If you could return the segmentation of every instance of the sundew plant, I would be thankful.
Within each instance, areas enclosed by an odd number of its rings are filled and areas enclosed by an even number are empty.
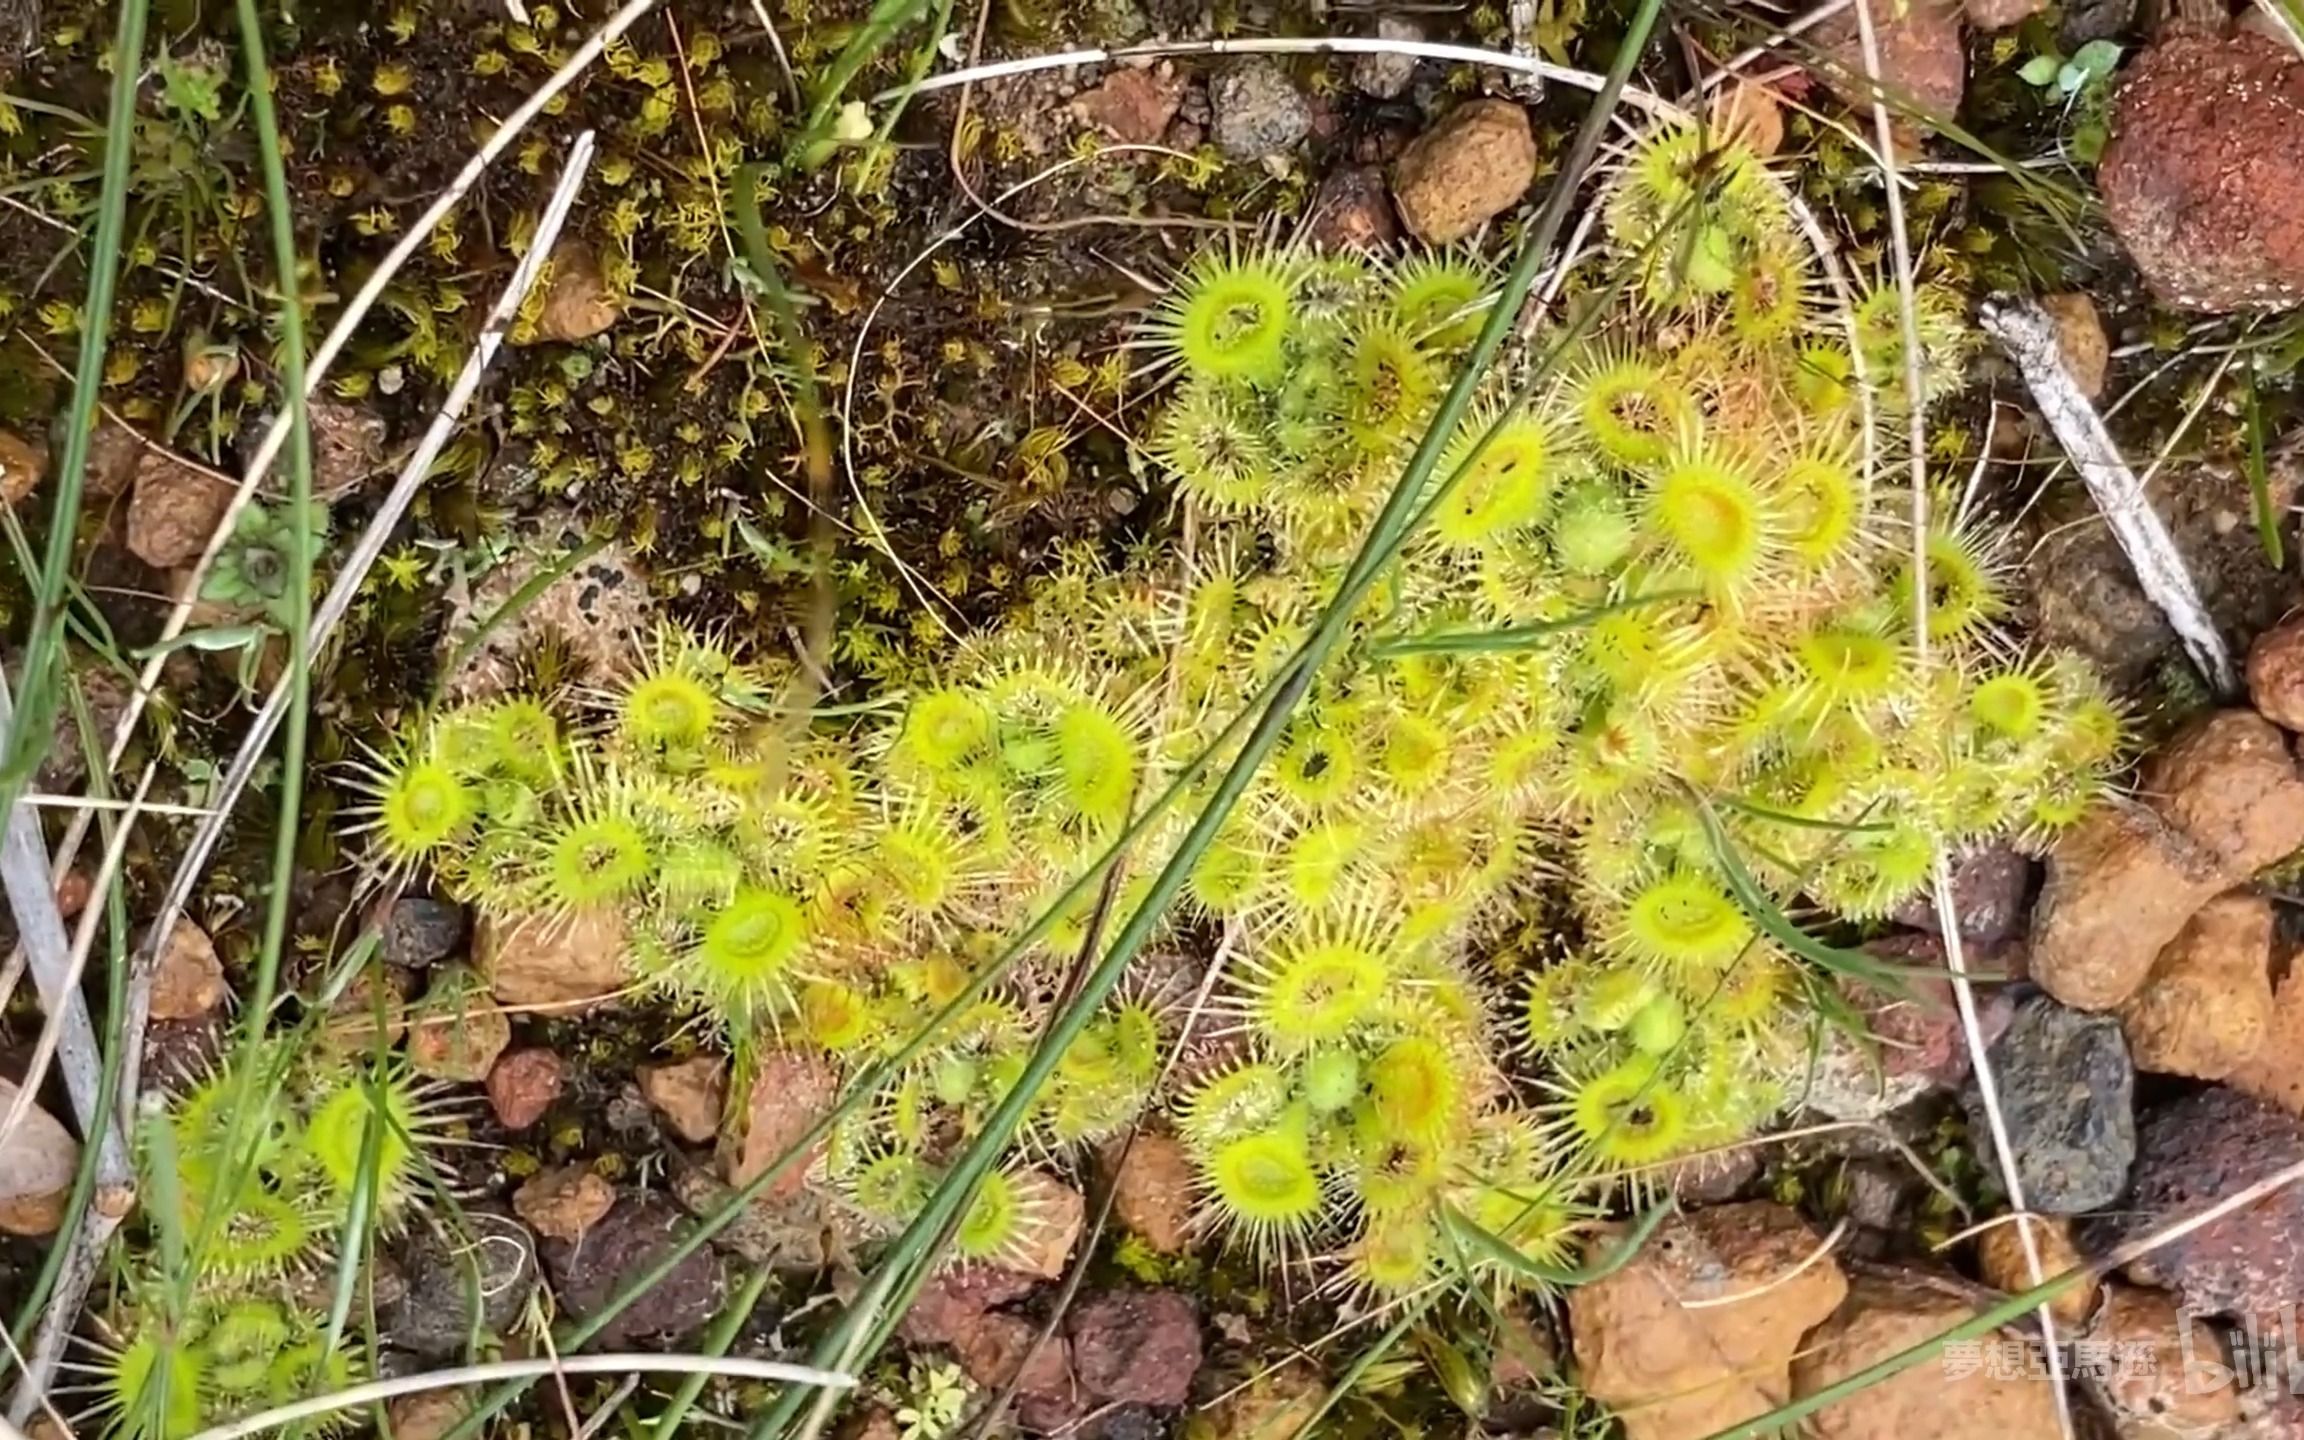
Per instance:
[[[1831,306],[1781,190],[1747,152],[1670,126],[1642,142],[1609,191],[1576,333],[1536,331],[1566,358],[1486,375],[1396,568],[1371,592],[1164,924],[1172,963],[1122,985],[1031,1100],[1018,1163],[1069,1155],[1161,1109],[1196,1159],[1208,1230],[1262,1256],[1317,1257],[1341,1283],[1391,1295],[1452,1277],[1498,1287],[1547,1283],[1573,1265],[1588,1225],[1672,1158],[1749,1135],[1787,1105],[1838,980],[1829,950],[1785,918],[1861,927],[1921,893],[1941,856],[1984,839],[2036,846],[2081,814],[2118,759],[2121,716],[2079,661],[2028,649],[2004,629],[2004,536],[1942,495],[1920,537],[1872,421],[1932,398],[1901,392],[1901,320],[1892,292]],[[380,865],[429,868],[446,888],[501,921],[585,915],[624,926],[637,979],[720,1029],[739,1057],[804,1046],[853,1069],[902,1048],[1284,669],[1312,630],[1486,315],[1497,277],[1467,255],[1371,260],[1268,245],[1210,250],[1185,270],[1137,339],[1172,386],[1144,441],[1189,513],[1174,550],[1116,562],[1074,549],[1000,622],[932,661],[877,717],[833,723],[780,712],[785,677],[724,638],[668,629],[594,687],[454,707],[373,766],[366,828]],[[843,1122],[818,1174],[868,1227],[902,1228],[1011,1087],[1099,916],[1119,918],[1198,808],[1190,798],[1140,839],[1109,895],[1080,900],[1016,969],[938,1032],[876,1103]],[[952,1245],[959,1261],[994,1261],[1032,1240],[1034,1187],[999,1171],[977,1192]],[[1923,295],[1924,386],[1949,386],[1965,353],[1957,304]],[[1507,946],[1542,901],[1559,925],[1543,947]]]

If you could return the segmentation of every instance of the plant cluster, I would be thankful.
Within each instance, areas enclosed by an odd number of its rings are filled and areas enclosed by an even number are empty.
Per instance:
[[[1501,1286],[1554,1283],[1623,1179],[1766,1122],[1799,1072],[1836,957],[1784,917],[1793,902],[1863,923],[1919,894],[1948,850],[1990,836],[2036,844],[2078,815],[2117,759],[2121,717],[2079,662],[2025,651],[2005,633],[2001,535],[1941,495],[1915,535],[1913,498],[1873,484],[1866,424],[1951,384],[1965,343],[1952,302],[1924,296],[1922,395],[1904,394],[1895,300],[1859,299],[1846,327],[1822,300],[1781,191],[1750,154],[1668,127],[1642,143],[1605,201],[1606,252],[1625,299],[1586,284],[1584,334],[1563,367],[1500,366],[1455,431],[1399,564],[1349,618],[1349,647],[1296,701],[1275,758],[1251,781],[1166,924],[1179,949],[1218,955],[1219,1044],[1159,1095],[1180,1019],[1173,989],[1134,982],[1096,1018],[1030,1108],[1024,1151],[1057,1153],[1112,1133],[1163,1098],[1199,1168],[1210,1226],[1261,1250],[1329,1253],[1354,1283],[1400,1293],[1450,1273]],[[1072,551],[995,627],[966,641],[886,713],[834,731],[785,704],[786,681],[714,640],[669,629],[623,674],[573,696],[515,697],[449,710],[373,771],[370,830],[386,864],[426,864],[487,913],[615,916],[645,982],[723,1025],[741,1054],[772,1040],[860,1063],[901,1046],[1275,678],[1314,629],[1494,301],[1495,276],[1455,254],[1392,263],[1262,247],[1207,253],[1180,278],[1142,336],[1176,387],[1148,443],[1199,520],[1179,554],[1113,564]],[[1133,912],[1143,881],[1208,797],[1205,781],[1155,827],[1106,894],[1081,902],[832,1146],[825,1168],[864,1218],[895,1227],[919,1211],[951,1150],[1013,1086],[1067,966],[1098,930]],[[1509,1001],[1491,956],[1538,889],[1565,890],[1578,934]],[[1023,1172],[994,1174],[959,1227],[959,1256],[990,1260],[1031,1239],[1035,1187]]]
[[[342,1237],[355,1230],[392,1233],[419,1211],[428,1181],[426,1147],[439,1141],[446,1117],[441,1094],[413,1080],[398,1064],[357,1059],[330,1045],[282,1035],[214,1068],[144,1120],[137,1146],[140,1200],[154,1243],[129,1252],[95,1373],[99,1410],[115,1432],[168,1440],[233,1417],[342,1388],[357,1377],[355,1349],[329,1334],[328,1297]]]

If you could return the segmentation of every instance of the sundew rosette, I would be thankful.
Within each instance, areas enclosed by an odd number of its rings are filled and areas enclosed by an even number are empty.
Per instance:
[[[1870,922],[1922,891],[1941,855],[1988,838],[2036,846],[2078,815],[2119,758],[2121,715],[2080,661],[2027,649],[2006,628],[2007,540],[1992,519],[1936,495],[1915,538],[1911,497],[1872,484],[1902,468],[1879,418],[1906,403],[1877,293],[1831,302],[1781,189],[1746,152],[1667,126],[1636,147],[1603,199],[1600,254],[1573,272],[1569,301],[1592,321],[1543,375],[1514,360],[1485,375],[1417,507],[1423,521],[1348,621],[1344,646],[1308,683],[1154,939],[1190,963],[1130,981],[1096,1013],[1027,1110],[1018,1163],[1062,1163],[1163,1105],[1199,1170],[1205,1226],[1263,1254],[1332,1256],[1342,1281],[1393,1294],[1447,1276],[1499,1287],[1560,1284],[1581,1232],[1626,1183],[1645,1188],[1674,1157],[1744,1137],[1779,1111],[1802,1067],[1827,972],[1778,944],[1786,909],[1808,922]],[[367,824],[380,867],[430,866],[452,892],[503,916],[611,911],[629,930],[641,982],[723,1031],[741,1061],[768,1046],[815,1048],[848,1068],[890,1055],[972,987],[1015,935],[1055,910],[1022,962],[962,1007],[829,1145],[820,1176],[867,1228],[901,1228],[1014,1085],[1089,941],[1117,933],[1213,788],[1212,769],[1139,839],[1112,885],[1075,887],[1085,868],[1286,669],[1315,628],[1495,302],[1496,272],[1456,252],[1395,261],[1231,242],[1187,264],[1138,336],[1168,391],[1143,440],[1196,520],[1176,548],[1124,559],[1069,545],[996,625],[891,677],[880,703],[819,717],[779,710],[783,681],[717,638],[670,629],[587,689],[449,710],[370,768]],[[1029,1237],[1032,1177],[1023,1167],[980,1196],[960,1259],[990,1262]],[[1920,301],[1926,392],[1953,384],[1966,341],[1955,301],[1930,291]],[[1536,967],[1498,965],[1536,913],[1570,919]],[[1171,1066],[1188,1010],[1223,1052]]]
[[[1771,940],[1767,910],[1864,923],[1922,893],[1940,855],[1989,838],[2036,846],[2078,814],[2118,760],[2120,714],[2076,658],[2028,651],[2006,631],[2007,544],[1993,521],[1936,495],[1916,547],[1909,494],[1878,492],[1868,476],[1897,468],[1876,419],[1907,404],[1892,291],[1829,305],[1782,190],[1745,151],[1667,126],[1638,146],[1601,202],[1608,263],[1587,269],[1572,303],[1602,306],[1600,320],[1522,394],[1510,374],[1489,376],[1444,452],[1418,531],[1352,623],[1350,652],[1317,678],[1186,893],[1193,909],[1230,930],[1238,950],[1223,987],[1247,1055],[1179,1099],[1180,1131],[1200,1163],[1208,1222],[1250,1244],[1336,1254],[1348,1278],[1394,1292],[1467,1267],[1459,1177],[1508,1153],[1518,1214],[1491,1198],[1484,1233],[1535,1264],[1489,1263],[1498,1283],[1541,1283],[1607,1187],[1702,1147],[1738,1140],[1780,1109],[1803,1064],[1821,971]],[[1439,314],[1403,302],[1436,271],[1482,276],[1469,262],[1389,263],[1279,251],[1222,251],[1186,271],[1151,330],[1176,379],[1154,446],[1217,534],[1174,602],[1197,741],[1209,737],[1314,622],[1431,415],[1492,296],[1485,281]],[[1549,883],[1572,897],[1580,943],[1507,996],[1481,956],[1531,891]],[[1967,343],[1956,300],[1925,290],[1919,306],[1928,394],[1954,384]]]

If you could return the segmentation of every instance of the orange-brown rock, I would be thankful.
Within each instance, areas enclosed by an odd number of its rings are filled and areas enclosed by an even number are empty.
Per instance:
[[[1118,1141],[1107,1149],[1103,1157],[1114,1194],[1113,1209],[1120,1222],[1160,1254],[1178,1254],[1188,1245],[1196,1169],[1180,1140],[1163,1131],[1143,1130],[1126,1145],[1124,1158]]]
[[[627,933],[621,917],[611,910],[598,910],[559,919],[531,917],[509,922],[481,917],[473,938],[474,963],[501,1004],[517,1007],[535,1007],[570,1012],[586,1009],[614,994],[628,982]]]
[[[2251,647],[2247,661],[2247,677],[2250,695],[2257,710],[2268,719],[2293,732],[2304,732],[2304,613],[2259,634]]]
[[[720,1056],[704,1054],[671,1065],[638,1067],[638,1080],[642,1093],[680,1139],[691,1144],[706,1144],[716,1136],[725,1106],[727,1087],[726,1062]]]
[[[149,1009],[152,1019],[170,1021],[199,1019],[215,1009],[229,992],[222,966],[209,936],[189,919],[178,917],[159,949]]]
[[[2034,913],[2028,961],[2032,978],[2061,1002],[2084,1009],[2108,1009],[2122,1004],[2144,983],[2162,947],[2175,938],[2199,907],[2231,884],[2219,859],[2151,812],[2135,806],[2107,803],[2090,812],[2057,839],[2047,858],[2046,878]]]
[[[2139,792],[2175,828],[2218,859],[2234,882],[2304,847],[2304,784],[2284,732],[2251,709],[2224,709],[2196,721],[2156,751],[2141,768]]]
[[[2039,1280],[2051,1278],[2078,1266],[2084,1260],[2074,1241],[2069,1220],[2059,1217],[2036,1217],[2028,1222],[2006,1221],[1984,1231],[1977,1241],[1977,1266],[1984,1282],[2013,1295],[2033,1288],[2036,1282],[2017,1225],[2028,1223],[2034,1248],[2040,1262]],[[2085,1278],[2050,1301],[2049,1308],[2063,1332],[2075,1333],[2087,1324],[2099,1301],[2100,1285],[2092,1278]]]
[[[2213,1326],[2181,1313],[2173,1295],[2112,1280],[2088,1338],[2112,1349],[2108,1375],[2084,1377],[2124,1423],[2123,1436],[2133,1432],[2127,1426],[2157,1426],[2133,1433],[2173,1437],[2213,1435],[2240,1417],[2237,1385],[2201,1383],[2212,1365],[2223,1365],[2223,1350]],[[2191,1330],[2189,1354],[2183,1340],[2186,1328]],[[2190,1377],[2185,1370],[2188,1357],[2196,1367]],[[2151,1364],[2137,1363],[2144,1352],[2151,1356]]]
[[[2004,1440],[2057,1434],[2059,1420],[2053,1389],[2045,1371],[2008,1376],[1980,1366],[1963,1374],[1956,1364],[1922,1364],[1836,1400],[1807,1418],[1802,1434],[1810,1440]],[[1837,1382],[1974,1318],[1979,1309],[1950,1290],[1912,1279],[1865,1275],[1853,1280],[1839,1309],[1807,1336],[1801,1354],[1791,1365],[1793,1393],[1802,1398],[1817,1395]]]
[[[2278,979],[2264,1043],[2251,1058],[2226,1078],[2228,1086],[2299,1116],[2304,1116],[2304,946],[2291,946],[2274,971]]]
[[[2161,953],[2143,987],[2120,1008],[2121,1023],[2137,1068],[2204,1079],[2223,1079],[2252,1058],[2264,1044],[2274,1007],[2268,971],[2274,918],[2270,902],[2248,892],[2232,892],[2207,902]]]
[[[1586,1391],[1621,1414],[1629,1440],[1691,1440],[1766,1413],[1790,1397],[1792,1361],[1804,1333],[1834,1311],[1846,1293],[1846,1279],[1832,1257],[1799,1269],[1820,1248],[1821,1238],[1796,1213],[1768,1201],[1710,1207],[1666,1221],[1627,1264],[1605,1278],[1568,1292],[1569,1330]]]

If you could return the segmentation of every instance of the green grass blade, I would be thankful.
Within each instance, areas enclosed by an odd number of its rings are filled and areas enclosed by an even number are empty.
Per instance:
[[[49,531],[34,589],[34,612],[27,630],[14,719],[0,751],[0,815],[11,811],[51,743],[58,706],[65,588],[77,536],[85,474],[101,392],[130,191],[136,99],[143,70],[148,0],[126,0],[121,4],[111,54],[113,69],[101,180],[71,404],[66,416]]]
[[[288,632],[290,692],[285,725],[269,893],[251,990],[245,1005],[234,1060],[240,1075],[216,1186],[237,1184],[253,1159],[242,1151],[249,1117],[256,1110],[258,1057],[277,992],[281,958],[285,945],[302,803],[309,720],[311,592],[315,540],[310,528],[312,460],[306,396],[305,349],[301,301],[295,287],[297,267],[293,217],[261,23],[254,0],[237,0],[236,9],[266,193],[270,235],[280,287],[280,359],[283,399],[291,414],[288,514],[291,521],[283,621]],[[192,1256],[195,1264],[229,1206],[207,1204]],[[181,1301],[194,1277],[180,1274],[175,1285]]]
[[[2265,424],[2253,365],[2245,362],[2242,367],[2245,379],[2244,424],[2247,446],[2244,462],[2250,490],[2253,514],[2261,546],[2269,564],[2277,571],[2285,567],[2284,546],[2279,526],[2280,518],[2271,495],[2266,450]]]
[[[803,169],[814,169],[828,159],[838,144],[831,138],[835,117],[854,78],[898,32],[926,10],[926,0],[879,0],[845,47],[823,73],[816,90],[807,121],[793,145],[793,157]]]
[[[1715,796],[1712,801],[1719,806],[1772,824],[1843,834],[1884,833],[1894,830],[1894,826],[1886,822],[1839,822],[1795,815],[1729,796]]]
[[[775,1273],[772,1264],[761,1263],[714,1323],[703,1344],[702,1353],[715,1358],[726,1354],[743,1324],[750,1316]],[[664,1409],[651,1424],[652,1440],[666,1440],[677,1433],[710,1377],[707,1371],[699,1370],[684,1378]]]
[[[1865,952],[1834,947],[1810,935],[1791,920],[1751,872],[1708,801],[1691,789],[1688,793],[1695,804],[1701,826],[1730,893],[1751,920],[1782,948],[1835,974],[1847,976],[1910,998],[1907,976],[1950,972],[1931,967],[1919,967],[1884,961]]]
[[[1507,652],[1530,649],[1557,635],[1585,628],[1613,614],[1686,599],[1701,599],[1704,591],[1694,588],[1675,588],[1600,605],[1558,620],[1482,630],[1449,631],[1379,643],[1369,648],[1371,659],[1392,659],[1421,655]]]
[[[968,1195],[1005,1149],[1024,1111],[1146,942],[1280,736],[1317,669],[1341,639],[1358,605],[1417,523],[1438,501],[1419,503],[1479,384],[1492,364],[1561,228],[1661,7],[1661,0],[1642,0],[1602,90],[1588,110],[1556,180],[1468,356],[1311,637],[1303,657],[1290,667],[1206,805],[1067,1009],[1055,1018],[1020,1076],[930,1201],[881,1262],[882,1270],[913,1271],[927,1266],[930,1239],[955,1220]],[[852,1305],[813,1352],[817,1365],[836,1355],[855,1363],[854,1341],[878,1322],[868,1305]],[[751,1430],[755,1440],[780,1434],[811,1397],[793,1388]],[[829,1399],[817,1399],[817,1424],[829,1411]]]
[[[1817,1391],[1753,1419],[1712,1433],[1706,1440],[1767,1440],[1780,1434],[1794,1433],[1797,1423],[1831,1405],[1934,1359],[1951,1343],[1985,1336],[2028,1315],[2084,1279],[2091,1272],[2084,1266],[2063,1273],[2033,1288],[1989,1307],[1971,1319],[1883,1359]]]
[[[1677,1210],[1676,1202],[1668,1196],[1645,1209],[1622,1239],[1600,1258],[1577,1267],[1550,1266],[1530,1258],[1452,1206],[1442,1206],[1442,1224],[1449,1234],[1482,1258],[1520,1276],[1554,1288],[1565,1289],[1592,1283],[1612,1275],[1629,1263],[1664,1220]]]

